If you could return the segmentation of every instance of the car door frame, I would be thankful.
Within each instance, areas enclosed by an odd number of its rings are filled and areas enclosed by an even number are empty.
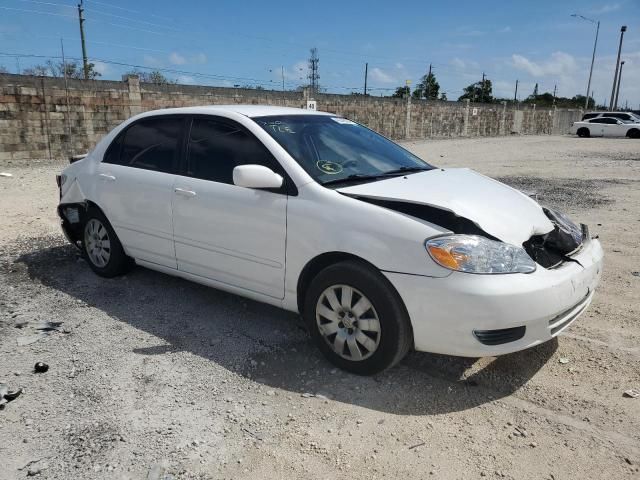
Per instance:
[[[102,157],[98,163],[95,175],[102,181],[117,180],[118,175],[113,175],[109,172],[129,172],[131,177],[147,175],[164,175],[171,176],[172,180],[167,186],[170,197],[169,211],[167,213],[172,216],[172,198],[175,179],[180,169],[184,152],[185,134],[187,127],[188,115],[183,113],[148,115],[130,122],[117,133],[105,149]],[[119,153],[118,158],[122,155],[123,147],[127,132],[135,126],[147,121],[162,119],[176,119],[181,119],[180,134],[177,139],[177,145],[171,172],[165,172],[116,163],[108,163],[104,161],[113,146],[118,142]],[[137,231],[134,225],[123,223],[108,202],[101,202],[96,198],[100,207],[108,218],[120,240],[126,253],[135,259],[169,268],[176,269],[175,249],[173,247],[165,252],[168,256],[173,251],[172,263],[166,255],[148,253],[140,254],[138,248],[132,245],[127,239]],[[164,240],[169,240],[173,244],[173,219],[169,218],[170,228],[167,238],[162,237],[159,233],[150,230],[138,231],[139,235],[146,235]],[[100,196],[96,190],[95,197]]]
[[[237,188],[245,188],[222,182],[194,177],[188,174],[188,166],[189,142],[194,120],[199,119],[213,121],[239,128],[242,131],[254,138],[272,156],[275,172],[283,177],[283,183],[280,188],[272,189],[259,189],[264,191],[285,196],[287,205],[291,197],[298,197],[298,190],[295,183],[278,157],[256,134],[236,119],[217,114],[194,113],[187,115],[188,119],[185,127],[179,165],[177,170],[175,186],[179,185],[181,177],[199,182],[210,182]],[[282,292],[278,300],[284,298],[286,281],[287,237],[288,233],[286,229],[287,219],[287,206],[285,206],[283,255],[282,260]],[[225,282],[212,277],[206,276],[209,280],[224,283],[234,288],[245,289],[250,292],[275,298],[271,295],[240,285]],[[175,221],[174,224],[174,247],[178,241],[175,231]],[[179,271],[180,269],[180,262],[176,252],[176,260]],[[184,272],[193,275],[201,275],[193,272]],[[226,272],[231,276],[234,272]],[[176,210],[174,202],[174,216]],[[173,202],[177,201],[174,195]]]

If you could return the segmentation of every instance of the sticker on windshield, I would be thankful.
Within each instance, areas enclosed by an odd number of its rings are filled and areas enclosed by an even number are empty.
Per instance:
[[[343,167],[339,164],[334,162],[328,161],[318,161],[316,165],[318,169],[327,174],[337,174],[343,172]]]
[[[345,125],[356,125],[356,123],[350,120],[344,118],[336,117],[331,117],[331,119],[337,123]]]

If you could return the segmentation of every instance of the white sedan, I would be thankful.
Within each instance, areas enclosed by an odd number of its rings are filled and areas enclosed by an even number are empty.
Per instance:
[[[572,123],[570,134],[576,134],[580,137],[591,137],[595,136],[614,137],[619,137],[640,138],[640,124],[629,121],[625,121],[611,117],[598,117],[588,120]]]
[[[357,374],[374,374],[399,362],[409,349],[472,357],[505,354],[537,345],[558,335],[588,307],[600,278],[603,253],[599,242],[563,214],[543,207],[519,191],[466,168],[435,168],[383,136],[337,115],[290,108],[253,106],[207,106],[145,112],[123,123],[102,139],[87,157],[68,166],[58,177],[61,198],[58,210],[66,237],[83,252],[90,268],[108,278],[124,273],[133,263],[301,313],[319,349],[332,363]]]

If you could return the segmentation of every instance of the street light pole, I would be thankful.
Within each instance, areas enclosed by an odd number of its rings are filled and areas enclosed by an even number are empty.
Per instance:
[[[599,30],[600,22],[577,14],[572,14],[571,17],[579,18],[590,22],[591,23],[596,24],[597,28],[596,29],[596,33],[593,50],[589,76],[586,94],[585,105],[585,110],[589,109],[588,108],[589,102],[589,95],[591,84],[594,64],[597,45]]]
[[[625,61],[620,61],[620,66],[618,78],[616,91],[614,105],[614,111],[617,110],[618,100],[621,82],[623,65],[625,64]]]
[[[614,106],[614,99],[615,95],[619,69],[620,63],[620,59],[621,51],[623,40],[624,33],[628,27],[622,25],[620,32],[620,39],[617,58],[616,62],[616,66],[614,75],[614,79],[609,107],[609,111],[612,111]]]

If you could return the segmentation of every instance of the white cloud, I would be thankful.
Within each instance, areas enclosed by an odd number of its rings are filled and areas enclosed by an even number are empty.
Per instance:
[[[191,62],[195,64],[203,64],[207,63],[207,56],[203,53],[198,53],[191,57]]]
[[[370,75],[373,80],[380,83],[387,84],[397,83],[397,79],[395,77],[381,69],[377,67],[373,67],[371,71]]]
[[[549,60],[538,62],[532,61],[522,55],[516,54],[512,54],[512,64],[515,68],[526,72],[535,77],[539,77],[547,75],[553,75],[558,76],[571,74],[576,71],[577,63],[574,57],[569,54],[562,52],[554,52]]]
[[[194,84],[195,82],[194,78],[190,76],[186,75],[181,75],[176,78],[178,84]]]
[[[176,52],[172,52],[169,56],[169,62],[174,65],[184,65],[187,61],[185,57]]]
[[[510,33],[512,30],[513,29],[509,26],[505,26],[505,27],[499,30],[498,29],[498,33]]]
[[[95,64],[94,65],[94,70],[99,73],[103,76],[107,75],[111,70],[109,66],[109,65],[99,61],[95,61],[91,63]]]
[[[622,6],[618,3],[615,3],[611,4],[607,4],[600,6],[602,7],[594,8],[588,12],[591,13],[589,14],[598,15],[605,14],[619,10]]]
[[[479,64],[477,63],[479,62],[460,59],[459,57],[454,57],[450,62],[452,66],[460,70],[473,69],[479,69]]]
[[[153,56],[145,54],[143,57],[143,64],[146,66],[152,67],[156,67],[161,66],[161,61],[157,58]]]

